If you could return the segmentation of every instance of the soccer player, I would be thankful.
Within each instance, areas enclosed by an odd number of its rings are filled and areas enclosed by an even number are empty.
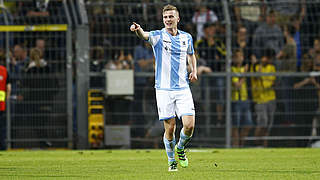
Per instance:
[[[178,30],[177,25],[180,21],[178,9],[174,6],[170,5],[163,6],[163,19],[164,27],[162,30],[158,30],[147,32],[142,29],[140,25],[134,22],[130,27],[131,31],[135,32],[138,37],[149,42],[152,46],[155,57],[155,83],[157,104],[158,110],[159,120],[163,121],[165,130],[163,139],[166,151],[168,157],[169,171],[177,171],[177,163],[175,159],[175,151],[177,152],[179,159],[179,164],[183,167],[188,167],[188,161],[184,150],[185,146],[190,140],[192,136],[195,124],[195,112],[193,100],[189,85],[189,81],[193,82],[197,80],[197,71],[196,58],[194,53],[193,42],[192,38],[190,34],[180,30]],[[180,139],[176,145],[175,135],[176,125],[175,118],[176,114],[182,121],[183,127],[180,133]],[[191,71],[188,77],[187,64],[188,62]]]

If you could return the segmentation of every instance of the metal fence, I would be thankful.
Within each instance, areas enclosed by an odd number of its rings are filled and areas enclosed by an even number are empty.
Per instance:
[[[1,37],[0,48],[5,52],[6,56],[7,67],[10,77],[12,88],[11,96],[7,106],[7,136],[6,140],[8,149],[13,148],[68,148],[72,147],[72,120],[70,115],[72,108],[71,100],[69,91],[73,90],[67,85],[71,83],[68,77],[71,73],[70,62],[67,61],[67,57],[72,53],[69,45],[71,42],[70,26],[68,26],[71,22],[67,20],[68,9],[65,1],[45,1],[36,3],[32,1],[5,1],[1,9]]]
[[[319,28],[319,18],[317,13],[318,1],[263,1],[235,1],[194,1],[172,2],[180,10],[180,19],[179,28],[190,33],[193,37],[198,58],[198,65],[203,72],[199,77],[199,81],[191,86],[197,110],[195,134],[191,146],[209,147],[253,147],[257,146],[274,147],[286,146],[291,147],[300,147],[309,146],[320,136],[316,134],[319,102],[318,90],[319,86],[317,64]],[[156,105],[154,95],[152,65],[141,65],[143,60],[146,64],[152,57],[148,54],[152,51],[128,29],[131,22],[139,22],[146,31],[162,28],[161,7],[165,4],[157,1],[140,2],[100,1],[87,1],[86,5],[90,24],[90,45],[91,49],[90,64],[91,79],[90,86],[94,89],[104,89],[104,78],[100,73],[107,69],[135,68],[135,95],[107,97],[105,102],[106,110],[106,124],[131,125],[131,133],[132,147],[158,147],[161,143],[163,128],[157,119]],[[211,72],[205,73],[204,67],[211,68]],[[132,67],[125,66],[121,63],[129,63]],[[179,119],[178,127],[182,125]]]

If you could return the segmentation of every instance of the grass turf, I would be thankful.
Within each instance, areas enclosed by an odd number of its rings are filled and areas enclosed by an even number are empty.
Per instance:
[[[189,168],[183,168],[178,166],[179,172],[168,172],[167,160],[164,150],[111,150],[79,151],[63,150],[53,151],[4,151],[0,152],[0,179],[93,179],[124,180],[133,179],[142,180],[146,179],[150,180],[155,179],[180,179],[185,180],[194,179],[198,180],[207,179],[279,179],[319,179],[320,175],[320,149],[314,149],[302,148],[300,149],[191,149],[187,154],[189,158]]]

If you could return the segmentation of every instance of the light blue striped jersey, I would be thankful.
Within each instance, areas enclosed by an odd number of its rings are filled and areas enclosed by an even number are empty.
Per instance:
[[[152,45],[155,58],[155,89],[172,90],[179,90],[184,89],[189,87],[189,84],[187,68],[187,54],[194,54],[193,42],[191,34],[178,30],[178,33],[175,37],[170,34],[163,28],[162,30],[150,31],[148,42]]]

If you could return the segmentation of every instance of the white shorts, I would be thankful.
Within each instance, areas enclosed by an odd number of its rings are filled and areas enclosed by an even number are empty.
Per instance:
[[[189,88],[187,88],[182,90],[176,91],[160,90],[156,89],[156,95],[158,111],[159,119],[160,121],[165,120],[167,120],[175,117],[177,115],[180,119],[182,116],[189,115],[195,115],[195,110],[192,96],[191,92]]]

